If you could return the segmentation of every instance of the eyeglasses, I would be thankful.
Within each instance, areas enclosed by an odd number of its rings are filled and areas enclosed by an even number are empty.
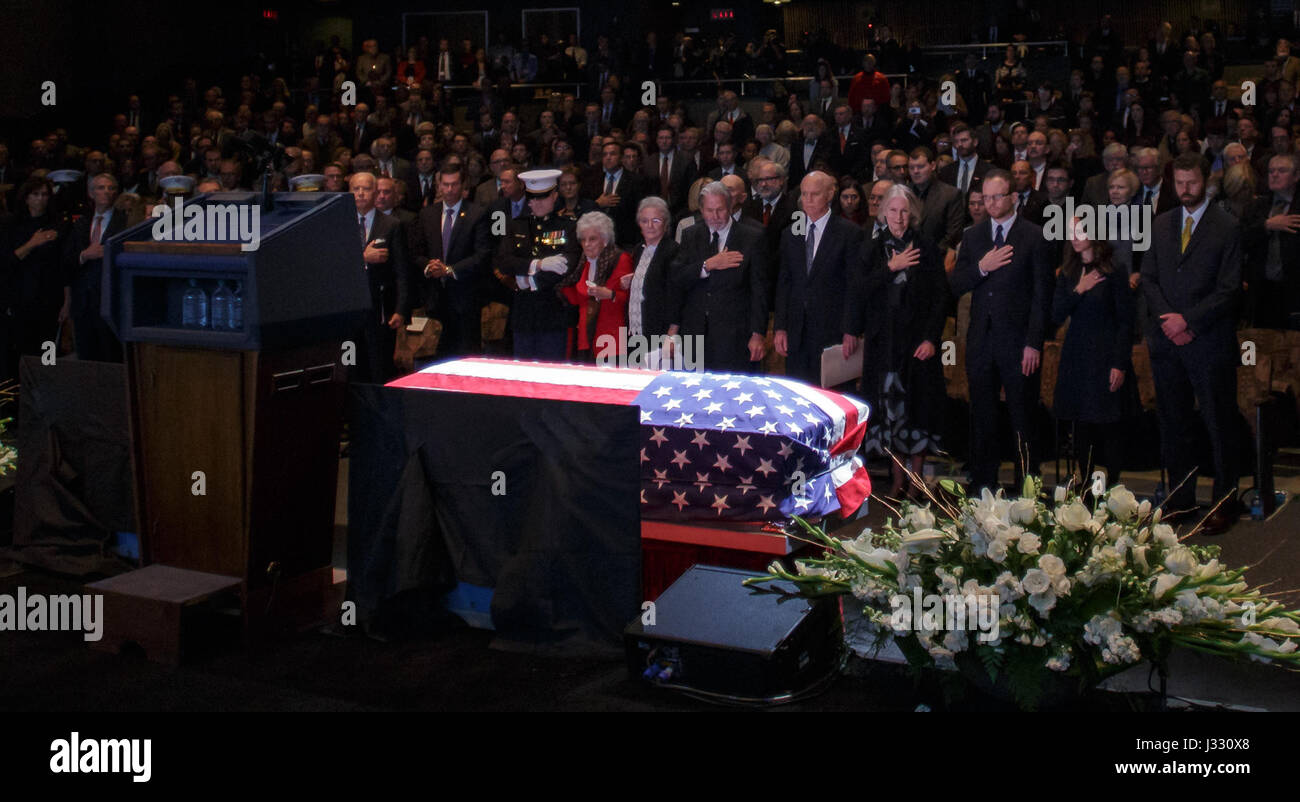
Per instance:
[[[986,202],[990,200],[998,200],[1004,198],[1010,197],[1012,193],[1000,193],[996,194],[992,193],[983,193],[983,197]]]
[[[638,225],[649,225],[662,224],[666,221],[662,218],[651,218],[645,219],[638,220]]]

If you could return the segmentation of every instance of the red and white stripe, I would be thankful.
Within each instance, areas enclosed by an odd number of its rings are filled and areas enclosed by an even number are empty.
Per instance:
[[[656,371],[484,358],[465,358],[429,366],[421,371],[390,382],[386,386],[471,393],[523,398],[623,405],[632,405],[638,394],[661,373]]]
[[[862,401],[825,389],[786,379],[773,377],[769,380],[814,404],[832,420],[832,445],[831,452],[833,456],[851,455],[857,451],[865,433],[869,407]]]

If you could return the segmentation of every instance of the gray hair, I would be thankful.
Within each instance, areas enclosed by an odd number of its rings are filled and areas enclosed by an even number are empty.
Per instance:
[[[919,223],[921,217],[922,205],[917,195],[906,185],[896,183],[889,188],[880,204],[880,210],[877,221],[882,225],[887,225],[885,215],[885,209],[894,198],[903,197],[907,200],[909,219],[908,224],[910,228]]]
[[[605,212],[593,211],[583,214],[578,220],[576,226],[576,232],[580,239],[587,231],[594,231],[602,237],[607,247],[615,241],[615,233],[613,220]]]
[[[1102,154],[1103,159],[1109,157],[1126,157],[1128,153],[1128,149],[1124,144],[1117,142],[1112,142],[1103,149]]]
[[[640,212],[648,208],[652,208],[658,210],[662,215],[666,223],[671,219],[670,211],[666,201],[662,198],[658,196],[647,196],[640,201],[637,208],[637,215],[639,216]]]
[[[728,209],[732,207],[732,198],[730,189],[725,184],[720,181],[712,181],[704,186],[700,191],[700,202],[702,207],[704,198],[711,195],[715,195],[723,198]]]
[[[1134,164],[1140,159],[1144,159],[1148,157],[1159,159],[1159,152],[1156,148],[1148,147],[1140,147],[1131,149],[1130,154]]]

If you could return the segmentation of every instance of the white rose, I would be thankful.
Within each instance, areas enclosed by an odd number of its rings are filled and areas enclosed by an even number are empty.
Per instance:
[[[1066,485],[1058,485],[1054,491],[1054,502],[1058,504],[1063,503],[1066,499],[1068,495],[1068,490]]]
[[[999,538],[991,541],[987,547],[986,553],[989,559],[996,563],[1001,563],[1005,560],[1008,550],[1007,540]]]
[[[1087,527],[1093,520],[1092,515],[1082,503],[1075,501],[1058,507],[1055,516],[1058,523],[1068,531],[1079,531]]]
[[[1139,504],[1134,494],[1122,485],[1115,485],[1107,495],[1105,506],[1119,521],[1128,521],[1139,511]]]
[[[1172,573],[1179,576],[1187,576],[1193,574],[1199,567],[1197,560],[1189,548],[1180,545],[1172,548],[1165,555],[1164,566]]]
[[[1020,498],[1012,502],[1009,512],[1009,518],[1012,523],[1019,524],[1027,524],[1034,520],[1036,513],[1036,503],[1031,499]]]
[[[1021,586],[1024,592],[1032,594],[1042,593],[1049,590],[1052,584],[1052,579],[1047,573],[1040,569],[1036,568],[1027,572],[1021,582]]]
[[[1150,512],[1152,506],[1150,500],[1144,500],[1139,504],[1138,511],[1138,515],[1140,519],[1146,518]]]
[[[1053,554],[1043,554],[1038,561],[1038,567],[1044,571],[1048,576],[1054,579],[1064,575],[1066,567],[1061,558]]]
[[[1033,593],[1028,598],[1028,603],[1036,609],[1041,614],[1045,614],[1055,606],[1057,597],[1055,592],[1050,589],[1043,593]]]
[[[1027,532],[1020,535],[1017,541],[1017,548],[1020,553],[1028,555],[1036,553],[1039,549],[1041,545],[1041,539],[1037,534]]]

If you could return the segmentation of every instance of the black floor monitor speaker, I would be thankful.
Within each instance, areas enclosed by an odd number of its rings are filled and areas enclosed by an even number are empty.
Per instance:
[[[735,569],[697,565],[688,570],[624,631],[629,673],[661,686],[687,691],[720,701],[774,703],[793,700],[834,675],[844,652],[840,612],[837,599],[809,600],[756,592],[742,583],[746,578],[762,575]]]

